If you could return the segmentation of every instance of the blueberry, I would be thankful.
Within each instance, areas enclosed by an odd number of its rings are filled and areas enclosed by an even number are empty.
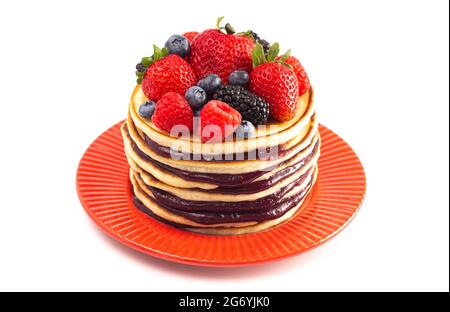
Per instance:
[[[205,90],[208,95],[211,95],[220,87],[221,83],[221,78],[216,74],[211,74],[199,81],[197,85],[203,89]]]
[[[206,103],[207,101],[207,95],[204,89],[201,88],[197,86],[193,86],[186,91],[185,96],[186,99],[192,108],[195,110],[201,109]]]
[[[241,70],[237,70],[230,74],[229,79],[229,83],[232,85],[237,85],[244,86],[248,84],[249,78],[249,74],[245,71]]]
[[[143,118],[150,119],[154,113],[156,105],[156,103],[152,101],[147,101],[139,107],[139,115]]]
[[[256,129],[254,125],[251,122],[247,121],[243,120],[245,121],[242,121],[241,125],[236,128],[236,134],[237,138],[244,139],[250,138],[254,137],[256,133]]]
[[[166,41],[165,46],[170,54],[176,54],[180,56],[181,57],[185,57],[190,51],[190,47],[189,42],[186,37],[179,35],[173,35]]]

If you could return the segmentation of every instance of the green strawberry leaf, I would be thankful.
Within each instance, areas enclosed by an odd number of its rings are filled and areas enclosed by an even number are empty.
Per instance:
[[[253,38],[252,32],[253,31],[249,30],[245,32],[241,32],[237,34],[240,35],[241,35],[249,38],[253,40],[254,41],[255,41],[254,36]]]
[[[253,66],[254,68],[258,66],[259,64],[260,66],[259,61],[256,51],[256,49],[255,47],[252,51],[252,58]]]
[[[151,57],[143,57],[141,60],[142,64],[146,67],[149,67],[153,62],[153,58]]]
[[[162,58],[166,57],[169,53],[168,49],[164,47],[161,51],[161,54]]]
[[[254,67],[256,67],[262,64],[266,63],[266,58],[264,52],[264,50],[261,44],[257,42],[252,52],[252,58]]]
[[[280,48],[278,43],[274,43],[270,48],[267,55],[267,61],[271,62],[275,60],[279,53],[280,49]]]
[[[282,63],[282,64],[292,70],[294,70],[294,69],[291,64],[290,64],[283,62]]]
[[[218,18],[216,23],[216,27],[219,31],[220,30],[224,28],[220,26],[221,23],[224,18],[224,16],[222,16]]]
[[[155,62],[162,58],[162,52],[160,48],[158,46],[154,45],[153,44],[154,53],[153,57]]]
[[[287,67],[292,70],[294,70],[292,66],[292,65],[289,64],[280,60],[276,60],[275,62],[283,65]]]
[[[281,56],[280,61],[284,62],[284,61],[288,60],[287,59],[291,54],[291,50],[289,49],[288,51]]]

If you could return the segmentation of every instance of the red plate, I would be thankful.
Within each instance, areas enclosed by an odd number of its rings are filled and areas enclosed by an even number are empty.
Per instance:
[[[103,133],[88,149],[80,162],[77,174],[77,188],[80,200],[87,213],[98,226],[109,235],[126,245],[140,251],[156,257],[172,261],[201,266],[228,266],[247,265],[272,261],[302,253],[320,245],[341,231],[352,219],[360,208],[365,194],[366,182],[364,170],[356,154],[343,140],[327,128],[320,126],[322,144],[318,180],[304,204],[305,208],[291,220],[264,232],[239,236],[212,236],[192,233],[163,224],[149,217],[134,207],[131,196],[131,186],[129,180],[129,168],[123,150],[123,143],[120,131],[121,122]]]

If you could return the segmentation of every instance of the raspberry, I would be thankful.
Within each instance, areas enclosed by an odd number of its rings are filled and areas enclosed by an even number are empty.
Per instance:
[[[193,112],[189,104],[184,97],[179,94],[175,92],[167,93],[157,102],[155,111],[152,117],[152,121],[156,127],[169,133],[173,127],[179,125],[186,126],[189,130],[193,130]]]
[[[200,120],[199,135],[203,142],[220,142],[224,138],[232,134],[236,128],[236,127],[240,125],[242,118],[240,113],[224,102],[213,100],[207,103],[200,112]],[[219,128],[221,132],[218,132]]]

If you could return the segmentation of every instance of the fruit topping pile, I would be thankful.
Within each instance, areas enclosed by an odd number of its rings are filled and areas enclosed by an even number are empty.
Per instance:
[[[281,122],[289,121],[296,115],[299,97],[309,91],[310,83],[305,71],[298,59],[290,55],[290,50],[283,55],[279,55],[280,50],[278,42],[271,44],[251,30],[237,33],[230,24],[220,26],[223,18],[219,18],[215,29],[210,29],[199,33],[194,31],[170,36],[162,49],[153,45],[153,56],[145,57],[136,66],[137,81],[148,100],[139,107],[139,115],[143,118],[152,121],[155,126],[163,131],[170,133],[175,126],[183,126],[191,132],[195,133],[205,142],[219,142],[226,138],[234,135],[239,139],[249,139],[256,135],[257,127],[265,125],[270,121]],[[194,121],[194,117],[200,117],[199,121]]]

